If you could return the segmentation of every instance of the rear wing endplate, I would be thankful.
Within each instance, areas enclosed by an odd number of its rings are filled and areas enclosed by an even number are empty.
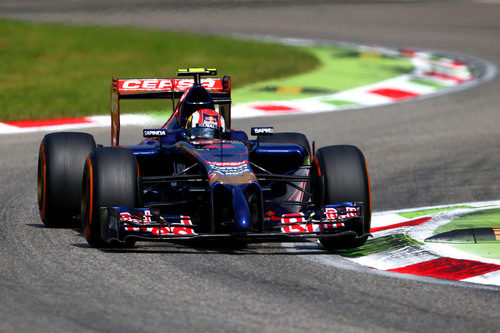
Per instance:
[[[111,86],[111,146],[119,146],[120,118],[120,100],[127,99],[178,99],[188,90],[193,86],[195,79],[175,78],[142,79],[134,78],[124,79],[113,78]],[[210,92],[215,104],[229,104],[223,110],[230,113],[224,115],[226,119],[230,119],[231,87],[231,78],[227,76],[216,78],[205,78],[201,79],[201,85]]]

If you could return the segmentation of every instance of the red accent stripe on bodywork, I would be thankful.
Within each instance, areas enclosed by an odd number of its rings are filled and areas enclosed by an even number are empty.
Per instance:
[[[494,271],[500,270],[500,265],[498,265],[469,260],[449,258],[450,257],[444,257],[420,263],[387,270],[393,272],[433,277],[456,280],[461,280],[488,273]]]
[[[120,95],[118,92],[118,79],[113,77],[110,92],[110,104],[111,126],[111,146],[119,146],[120,122]]]

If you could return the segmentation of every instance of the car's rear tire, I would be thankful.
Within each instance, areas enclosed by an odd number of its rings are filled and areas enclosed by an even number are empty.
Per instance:
[[[101,237],[100,208],[105,207],[121,206],[126,207],[140,207],[138,187],[138,167],[136,158],[130,150],[118,147],[106,147],[94,150],[86,159],[83,175],[83,183],[81,197],[82,225],[84,236],[89,244],[93,247],[110,247],[123,246],[128,247],[133,246],[135,242],[131,241],[125,244],[109,243],[105,242]]]
[[[38,174],[37,178],[38,198],[38,203],[40,215],[43,222],[46,227],[58,227],[70,225],[74,216],[80,215],[80,199],[82,188],[82,178],[85,159],[89,153],[95,149],[96,145],[92,135],[86,133],[70,132],[60,132],[45,135],[40,145],[38,161]]]
[[[358,236],[369,233],[371,218],[371,198],[369,180],[369,176],[366,164],[363,154],[357,147],[348,145],[335,145],[321,148],[317,150],[314,163],[315,171],[320,175],[323,181],[323,185],[315,188],[317,195],[322,197],[318,198],[324,204],[331,204],[339,202],[363,202],[364,205],[362,211],[363,219],[363,223],[353,229]],[[366,242],[367,236],[360,238],[354,238],[336,239],[320,238],[321,244],[328,250],[359,247]]]
[[[267,143],[291,143],[300,145],[305,148],[310,157],[310,147],[309,142],[307,138],[304,134],[300,133],[292,132],[283,132],[281,133],[275,133],[271,135],[258,135],[257,138],[258,142]]]

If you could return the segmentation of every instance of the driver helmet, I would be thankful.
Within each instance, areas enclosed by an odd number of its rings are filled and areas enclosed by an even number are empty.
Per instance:
[[[188,119],[186,124],[186,128],[188,132],[188,136],[192,139],[217,139],[221,137],[221,133],[225,130],[225,123],[223,118],[217,111],[209,109],[200,109],[192,114]]]

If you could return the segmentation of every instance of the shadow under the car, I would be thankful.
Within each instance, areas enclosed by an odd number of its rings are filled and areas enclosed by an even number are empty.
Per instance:
[[[209,255],[218,255],[222,254],[231,255],[314,255],[324,255],[325,251],[319,248],[313,243],[288,247],[284,247],[277,243],[266,243],[250,246],[238,246],[234,247],[228,246],[190,246],[164,242],[166,243],[140,243],[131,248],[101,248],[97,250],[108,253],[153,254],[183,254],[198,255],[202,254]],[[90,245],[86,243],[74,243],[70,245],[80,248],[86,248],[91,249]]]

